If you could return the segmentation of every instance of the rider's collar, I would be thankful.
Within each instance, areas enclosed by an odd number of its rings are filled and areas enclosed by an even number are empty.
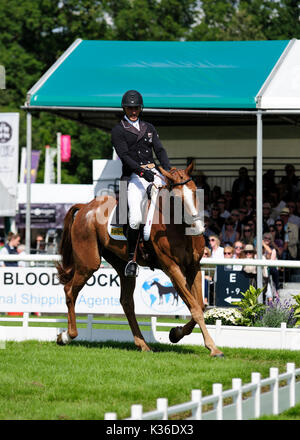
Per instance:
[[[124,115],[124,119],[128,122],[138,130],[140,130],[140,126],[139,119],[138,120],[134,122],[130,120],[127,116],[128,115]]]

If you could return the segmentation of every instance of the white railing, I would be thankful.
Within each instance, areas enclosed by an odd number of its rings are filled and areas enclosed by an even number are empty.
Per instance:
[[[157,408],[152,411],[144,413],[142,405],[136,404],[131,406],[131,413],[130,417],[124,420],[168,420],[170,416],[177,415],[184,412],[191,411],[191,416],[184,420],[247,420],[257,418],[263,415],[278,414],[294,406],[300,401],[300,382],[296,382],[296,377],[300,375],[300,368],[296,370],[294,363],[287,363],[287,369],[285,373],[279,374],[278,368],[270,368],[270,377],[261,380],[261,374],[257,372],[251,373],[251,383],[243,385],[241,378],[232,378],[232,389],[223,391],[223,386],[219,383],[214,383],[212,389],[213,393],[208,396],[202,396],[202,391],[198,389],[192,390],[190,401],[168,407],[168,398],[161,398],[157,399]],[[105,420],[117,420],[117,414],[112,412],[105,414]],[[203,407],[209,405],[213,408],[205,411]],[[225,404],[223,399],[231,400],[231,403]],[[269,387],[268,391],[262,391]],[[284,382],[283,386],[280,385]]]
[[[300,261],[296,260],[277,260],[255,259],[236,259],[228,258],[224,259],[206,258],[201,258],[201,266],[228,265],[238,265],[243,266],[247,265],[256,266],[283,267],[300,268]],[[13,261],[36,262],[56,262],[61,261],[61,255],[34,254],[26,254],[24,255],[0,255],[0,261]]]

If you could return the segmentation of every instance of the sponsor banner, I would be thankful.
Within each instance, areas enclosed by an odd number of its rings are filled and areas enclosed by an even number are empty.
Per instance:
[[[16,212],[16,200],[17,192],[18,170],[19,146],[19,113],[0,113],[0,190],[1,197],[0,216],[15,216]]]
[[[67,313],[63,286],[58,282],[56,269],[43,267],[0,267],[0,312],[30,312],[53,313]],[[136,314],[143,315],[190,315],[189,311],[175,290],[170,280],[162,271],[141,268],[137,279],[134,297]],[[93,274],[78,296],[75,309],[77,313],[104,314],[124,314],[120,301],[120,280],[115,270],[106,268],[102,268]]]

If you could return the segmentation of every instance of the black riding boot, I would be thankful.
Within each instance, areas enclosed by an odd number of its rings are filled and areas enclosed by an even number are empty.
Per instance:
[[[136,277],[138,274],[138,267],[137,263],[133,260],[139,234],[139,229],[135,230],[136,229],[132,229],[129,225],[127,234],[128,248],[128,262],[125,268],[125,276],[128,277]]]

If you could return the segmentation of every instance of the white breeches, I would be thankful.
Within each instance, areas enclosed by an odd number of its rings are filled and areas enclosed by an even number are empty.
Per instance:
[[[133,229],[138,229],[143,221],[144,217],[145,210],[147,205],[147,188],[151,183],[134,173],[131,174],[128,186],[128,192],[129,226]],[[154,184],[158,187],[160,187],[166,183],[162,174],[157,170],[154,167],[151,171],[155,173]]]

